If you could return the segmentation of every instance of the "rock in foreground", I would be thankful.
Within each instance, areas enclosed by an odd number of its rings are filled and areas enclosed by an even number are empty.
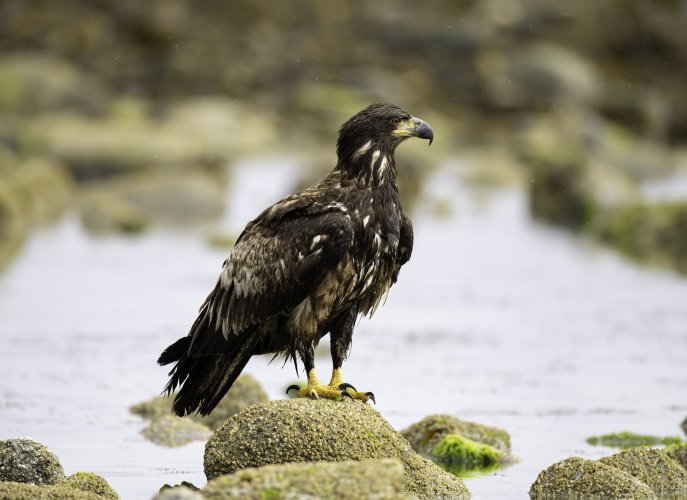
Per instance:
[[[687,492],[687,472],[674,460],[660,450],[648,448],[638,448],[625,451],[600,459],[599,462],[622,470],[649,486],[656,494],[680,492]]]
[[[65,478],[64,471],[57,456],[44,445],[30,438],[13,438],[15,439],[0,440],[0,481],[12,482],[31,483],[39,485],[44,484],[56,484]]]
[[[119,500],[119,496],[106,480],[94,473],[88,472],[78,472],[66,478],[66,480],[59,484],[75,489],[96,494],[102,499],[113,500]]]
[[[653,491],[645,484],[620,469],[599,462],[578,457],[571,457],[556,463],[541,472],[531,487],[529,494],[532,499],[545,498],[585,498],[590,496],[596,498],[650,500],[655,498]]]
[[[253,500],[261,500],[267,498],[279,498],[356,499],[395,500],[413,498],[404,491],[405,482],[403,466],[400,461],[392,459],[375,460],[282,464],[241,470],[233,474],[219,477],[210,481],[203,491],[204,498],[220,500],[228,498],[239,498]]]
[[[668,456],[677,462],[687,471],[687,442],[668,446],[663,450]]]
[[[94,493],[72,488],[63,483],[54,485],[37,485],[28,483],[14,482],[0,482],[0,499],[23,500],[53,500],[57,499],[64,500],[101,500],[108,497],[102,497]]]
[[[295,399],[274,401],[250,407],[231,417],[212,435],[205,448],[204,467],[208,480],[251,467],[298,462],[340,462],[354,460],[393,458],[400,460],[405,472],[405,490],[422,498],[469,498],[469,492],[461,480],[442,470],[434,464],[416,454],[405,439],[397,432],[370,406],[354,401],[339,401]]]

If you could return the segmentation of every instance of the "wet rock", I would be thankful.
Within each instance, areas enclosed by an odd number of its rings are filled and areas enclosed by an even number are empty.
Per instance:
[[[269,399],[261,386],[254,378],[249,375],[241,375],[234,383],[228,393],[220,402],[214,410],[207,416],[194,415],[192,418],[213,430],[217,429],[231,416],[248,407],[261,403],[267,402]]]
[[[84,194],[81,205],[82,219],[87,229],[95,233],[114,231],[129,232],[139,232],[151,223],[182,227],[217,219],[224,211],[224,194],[223,185],[216,177],[198,172],[171,172],[167,174],[144,174],[121,176],[115,180],[102,181],[92,185]]]
[[[191,483],[184,481],[181,484],[172,486],[168,485],[164,485],[160,490],[158,494],[153,497],[153,500],[202,500],[204,497],[200,494],[200,489]]]
[[[230,416],[251,405],[266,402],[269,398],[258,382],[250,374],[244,374],[239,376],[228,393],[224,397],[209,416],[193,415],[184,418],[191,419],[208,427],[213,430],[217,429]],[[171,407],[173,400],[173,394],[169,397],[159,396],[148,401],[131,406],[129,411],[146,419],[152,420],[171,415]]]
[[[373,460],[369,459],[361,461],[299,463],[274,465],[240,470],[232,474],[221,476],[210,481],[203,491],[203,497],[211,499],[241,498],[259,500],[267,498],[367,499],[406,499],[415,498],[404,491],[405,482],[403,465],[400,461],[392,459]]]
[[[205,170],[215,173],[222,171],[228,161],[241,154],[270,146],[278,137],[274,120],[256,108],[247,109],[244,105],[223,98],[209,98],[181,101],[164,107],[164,112],[154,113],[147,101],[128,98],[113,102],[107,115],[95,117],[68,112],[57,112],[32,118],[23,125],[19,133],[19,139],[25,150],[53,156],[64,162],[78,181],[88,181],[148,170],[168,172],[172,170]]]
[[[510,437],[507,431],[494,427],[466,421],[450,415],[431,415],[401,431],[404,437],[408,440],[415,451],[426,457],[431,457],[434,449],[447,435],[458,435],[469,439],[475,442],[488,445],[502,452],[508,452],[510,448]]]
[[[687,491],[687,471],[681,467],[678,463],[660,450],[648,448],[639,448],[625,451],[600,459],[599,462],[626,472],[647,485],[657,494],[663,493]]]
[[[120,233],[126,233],[133,234],[143,232],[150,224],[149,219],[132,203],[118,196],[100,190],[95,192],[87,192],[82,196],[79,206],[81,221],[86,230],[93,234]]]
[[[664,267],[669,267],[687,274],[687,202],[658,202],[656,203],[640,203],[629,206],[596,224],[595,233],[603,240],[633,259]]]
[[[205,448],[204,467],[206,476],[209,480],[250,467],[296,462],[343,461],[376,458],[396,458],[402,462],[405,470],[405,487],[408,492],[423,498],[452,497],[466,497],[470,495],[461,480],[442,470],[434,464],[413,452],[408,442],[385,421],[371,406],[352,401],[338,401],[296,399],[274,401],[252,406],[232,416],[212,435]]]
[[[0,269],[20,248],[25,238],[32,228],[50,223],[62,216],[71,204],[72,192],[72,182],[67,172],[59,162],[45,157],[37,157],[20,161],[7,152],[0,151]]]
[[[588,438],[586,442],[594,446],[599,445],[620,448],[629,448],[646,446],[669,445],[681,442],[680,438],[676,436],[669,436],[663,437],[648,435],[642,435],[626,431],[624,432],[607,434],[599,436],[593,436]]]
[[[185,445],[193,441],[206,441],[213,432],[207,426],[200,424],[189,419],[170,415],[166,415],[151,421],[141,432],[145,438],[158,445],[170,447],[176,447]]]
[[[18,116],[24,116],[28,113],[42,112],[65,107],[77,107],[85,109],[96,109],[103,106],[104,96],[102,90],[93,79],[65,60],[48,53],[25,53],[5,54],[0,61],[0,81],[4,82],[0,88],[0,110],[6,119],[8,113]]]
[[[56,484],[65,478],[63,469],[57,456],[44,445],[30,438],[14,438],[0,441],[0,481],[6,481],[39,484]]]
[[[62,482],[59,484],[82,491],[94,493],[103,499],[114,500],[119,500],[119,496],[116,492],[105,479],[91,472],[78,472],[69,476]]]
[[[78,489],[72,488],[62,483],[53,485],[38,485],[29,483],[15,482],[0,482],[0,498],[4,499],[19,500],[53,500],[57,499],[72,500],[98,500],[104,498],[96,494],[88,491],[82,491]]]
[[[577,457],[571,457],[551,465],[540,473],[530,489],[529,494],[532,499],[561,498],[584,498],[588,497],[599,498],[631,498],[635,500],[652,500],[656,497],[650,487],[620,469],[595,461]]]
[[[512,52],[496,51],[486,51],[477,59],[477,66],[485,87],[490,103],[498,107],[524,109],[547,107],[552,105],[593,103],[598,97],[601,85],[598,72],[591,62],[581,57],[567,48],[549,43],[536,43]]]
[[[671,445],[663,449],[664,453],[677,462],[687,471],[687,442],[683,442],[683,443]]]

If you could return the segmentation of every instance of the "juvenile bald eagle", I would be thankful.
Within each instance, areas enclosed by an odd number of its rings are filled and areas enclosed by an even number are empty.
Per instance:
[[[273,353],[302,359],[308,378],[307,387],[298,390],[297,396],[335,398],[345,396],[366,401],[374,396],[368,392],[359,392],[342,380],[342,364],[349,352],[356,316],[372,314],[397,278],[401,267],[411,256],[413,237],[411,221],[402,211],[396,181],[395,149],[408,136],[433,140],[433,131],[427,123],[392,104],[373,104],[346,121],[340,129],[337,145],[338,164],[326,177],[310,187],[285,198],[268,208],[246,226],[226,261],[216,285],[203,304],[189,334],[168,347],[159,358],[160,365],[175,363],[165,389],[168,394],[181,385],[173,404],[173,412],[181,416],[197,411],[204,415],[209,414],[226,393],[253,355]],[[333,370],[329,384],[324,385],[317,378],[314,365],[314,350],[321,338],[330,333]]]

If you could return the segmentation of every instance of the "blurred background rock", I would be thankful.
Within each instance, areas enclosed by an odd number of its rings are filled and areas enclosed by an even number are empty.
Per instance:
[[[94,233],[139,232],[154,225],[195,226],[221,217],[229,176],[227,166],[242,157],[269,152],[307,156],[302,177],[293,183],[303,185],[333,166],[335,133],[342,121],[372,101],[394,101],[431,122],[437,134],[436,148],[406,147],[399,181],[408,207],[420,189],[424,169],[462,157],[467,176],[477,183],[519,183],[530,191],[533,216],[599,237],[635,257],[650,261],[660,249],[660,263],[687,270],[687,200],[647,200],[640,185],[671,175],[687,159],[687,2],[683,0],[622,0],[563,2],[540,0],[383,1],[319,2],[220,2],[105,0],[4,0],[0,6],[0,267],[10,262],[31,230],[56,220],[68,210],[78,210],[85,229]],[[424,200],[442,209],[444,200]]]

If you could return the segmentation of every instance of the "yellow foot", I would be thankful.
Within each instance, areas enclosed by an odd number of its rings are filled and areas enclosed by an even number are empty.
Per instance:
[[[297,390],[296,397],[316,399],[323,398],[337,400],[345,398],[356,399],[366,402],[369,400],[376,402],[373,392],[359,392],[350,384],[341,382],[341,369],[335,369],[332,375],[332,379],[328,385],[321,384],[317,378],[313,368],[308,374],[308,383],[306,387],[302,388],[296,385],[292,385],[287,388],[287,394],[292,390]]]

